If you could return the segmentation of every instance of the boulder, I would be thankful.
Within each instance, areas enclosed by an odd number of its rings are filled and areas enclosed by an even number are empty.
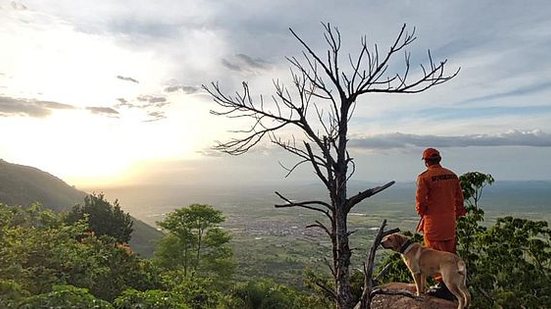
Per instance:
[[[393,282],[377,287],[374,291],[371,306],[372,309],[384,309],[388,308],[397,309],[457,309],[457,303],[450,301],[426,295],[415,296],[416,289],[414,284],[409,283]]]

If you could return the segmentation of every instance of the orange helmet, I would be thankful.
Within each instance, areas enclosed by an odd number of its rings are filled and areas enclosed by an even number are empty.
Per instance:
[[[441,157],[439,152],[437,149],[433,148],[428,148],[423,151],[422,158],[424,160],[440,158]]]

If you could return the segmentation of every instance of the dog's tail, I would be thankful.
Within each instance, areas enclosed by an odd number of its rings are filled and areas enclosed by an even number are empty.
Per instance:
[[[458,269],[458,273],[462,275],[464,278],[464,280],[466,280],[467,274],[466,264],[463,260],[459,260],[457,263]]]

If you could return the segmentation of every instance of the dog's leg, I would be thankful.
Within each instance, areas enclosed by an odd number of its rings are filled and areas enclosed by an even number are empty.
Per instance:
[[[462,284],[457,279],[462,280],[462,278],[458,277],[452,278],[448,272],[447,276],[444,274],[442,274],[442,278],[448,289],[456,298],[458,301],[458,305],[457,309],[464,309],[465,307],[465,300],[462,292],[458,285]]]
[[[419,292],[420,294],[424,294],[426,289],[426,276],[422,274],[420,275],[419,290],[420,288]]]
[[[423,277],[420,272],[416,272],[418,273],[412,273],[413,275],[417,291],[416,296],[420,296],[423,293],[424,289]]]
[[[470,306],[471,300],[471,296],[466,284],[467,278],[467,274],[466,265],[462,260],[458,265],[459,273],[462,279],[458,282],[458,286],[462,295],[463,295],[465,302],[465,306],[466,308]]]
[[[466,308],[470,306],[471,300],[471,296],[469,291],[466,285],[462,291],[465,298],[465,306]]]
[[[471,300],[471,296],[469,291],[466,285],[466,277],[463,277],[463,280],[460,281],[458,285],[458,287],[460,290],[460,291],[464,298],[465,302],[465,306],[466,308],[470,306]]]

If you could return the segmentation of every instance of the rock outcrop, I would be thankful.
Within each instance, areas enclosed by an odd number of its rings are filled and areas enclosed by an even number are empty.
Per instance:
[[[430,296],[424,295],[418,297],[414,295],[416,290],[414,284],[397,282],[393,282],[379,287],[374,291],[371,306],[372,309],[386,309],[390,308],[395,309],[457,309],[457,303]]]

